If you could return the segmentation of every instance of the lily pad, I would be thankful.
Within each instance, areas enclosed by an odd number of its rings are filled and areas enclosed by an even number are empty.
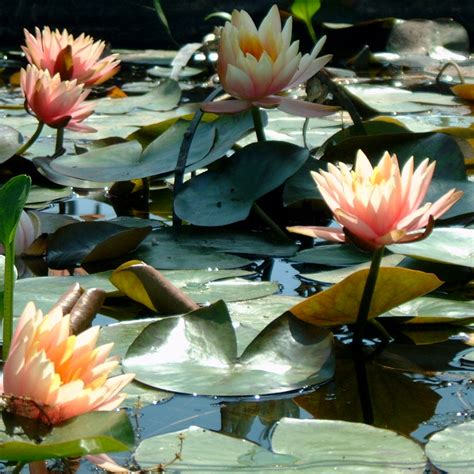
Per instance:
[[[414,442],[393,432],[358,423],[323,420],[304,420],[284,418],[278,422],[272,437],[272,451],[267,450],[251,442],[223,435],[194,426],[182,431],[154,437],[142,441],[136,451],[135,458],[142,468],[149,468],[173,459],[183,437],[181,459],[165,467],[170,474],[197,472],[201,474],[215,474],[225,472],[246,472],[253,473],[274,472],[285,474],[303,471],[319,474],[335,471],[345,473],[362,472],[378,473],[382,472],[391,474],[407,472],[423,473],[426,461],[422,449]]]
[[[17,417],[4,412],[0,421],[0,456],[2,460],[21,461],[27,462],[54,458],[79,457],[89,454],[97,454],[106,452],[130,450],[134,444],[134,432],[126,412],[110,412],[98,411],[76,417],[54,427],[49,427],[25,418]]]
[[[355,323],[364,287],[369,270],[359,270],[332,287],[308,298],[290,309],[291,313],[304,321],[321,326],[331,327],[346,324]],[[368,319],[372,319],[384,313],[390,309],[414,298],[425,294],[439,287],[442,283],[435,275],[417,271],[400,268],[392,268],[382,267],[379,271],[372,301],[369,312]]]
[[[135,249],[138,245],[151,231],[151,227],[128,228],[107,222],[80,222],[59,228],[50,238],[48,245],[47,263],[52,268],[60,269],[73,267],[83,263],[117,258],[126,254]]]
[[[204,304],[216,301],[223,298],[227,301],[245,301],[246,299],[259,298],[273,294],[279,289],[276,282],[256,282],[233,277],[251,276],[253,273],[240,270],[192,270],[180,271],[163,271],[164,276],[185,292],[198,304]],[[109,281],[112,271],[82,276],[25,278],[18,281],[15,286],[14,305],[14,314],[19,315],[29,301],[34,300],[38,308],[47,311],[55,304],[58,299],[73,283],[78,282],[84,289],[95,288],[102,288],[108,295],[117,293],[117,289]],[[0,304],[2,298],[0,294]]]
[[[227,269],[237,268],[246,266],[250,264],[251,260],[219,251],[213,247],[204,247],[200,245],[189,245],[179,242],[174,242],[167,239],[163,241],[157,240],[151,235],[146,241],[137,248],[138,249],[129,255],[130,259],[142,260],[154,267],[158,269],[176,270],[193,269],[206,269],[210,268]]]
[[[303,148],[283,142],[274,142],[269,141],[247,145],[227,160],[223,164],[218,170],[210,171],[197,176],[187,182],[175,200],[175,211],[178,216],[192,224],[204,226],[215,226],[224,225],[243,220],[247,217],[253,204],[257,199],[280,185],[300,168],[308,157],[309,152]]]
[[[436,228],[428,238],[414,243],[400,244],[395,244],[388,247],[390,251],[412,257],[470,267],[474,267],[474,229],[462,228]]]
[[[203,395],[242,396],[286,392],[305,386],[319,384],[333,376],[332,336],[329,331],[308,325],[286,313],[267,326],[250,344],[238,359],[236,335],[227,308],[223,302],[218,302],[213,305],[192,312],[182,317],[170,317],[149,325],[131,345],[123,362],[124,370],[135,373],[137,380],[155,387],[176,392],[195,393]]]
[[[48,188],[36,185],[33,185],[30,190],[26,204],[26,208],[33,204],[37,205],[42,203],[45,207],[54,201],[63,200],[72,196],[73,192],[72,188],[68,187],[64,187]]]
[[[370,254],[362,252],[357,249],[356,248],[346,244],[336,244],[334,245],[322,245],[298,252],[296,256],[292,258],[292,261],[299,263],[306,263],[333,266],[349,266],[359,264],[370,260]]]
[[[459,300],[442,297],[423,296],[425,297],[416,298],[398,306],[381,315],[381,318],[404,324],[437,324],[442,323],[462,325],[474,322],[474,302],[471,300]]]
[[[162,82],[150,92],[144,95],[115,99],[105,98],[98,100],[95,109],[95,113],[108,114],[125,114],[137,108],[155,111],[166,111],[175,108],[178,104],[181,97],[181,91],[177,82],[173,80],[167,80]]]
[[[463,474],[473,472],[474,458],[474,454],[472,449],[474,437],[474,421],[470,421],[447,428],[433,435],[428,442],[425,448],[426,453],[430,461],[439,469],[454,474]]]
[[[11,158],[20,147],[22,142],[22,137],[20,133],[15,129],[9,126],[4,125],[0,125],[0,164]]]

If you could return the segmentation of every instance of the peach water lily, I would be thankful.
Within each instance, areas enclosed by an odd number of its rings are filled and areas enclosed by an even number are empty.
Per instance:
[[[9,410],[26,417],[37,418],[50,424],[57,424],[72,417],[93,411],[113,410],[118,407],[125,397],[121,390],[134,378],[133,373],[107,378],[118,365],[118,359],[108,356],[114,343],[96,346],[100,328],[96,326],[76,335],[70,335],[70,315],[63,316],[62,311],[59,307],[52,310],[45,315],[30,301],[22,313],[12,340],[11,348],[3,369],[3,396]]]
[[[359,151],[352,171],[344,162],[338,165],[328,164],[328,171],[313,173],[313,177],[324,199],[341,228],[296,226],[287,228],[291,232],[341,242],[348,240],[365,250],[373,250],[372,260],[361,298],[352,342],[354,348],[361,349],[366,325],[385,246],[394,243],[412,242],[426,237],[435,221],[460,199],[463,193],[452,189],[433,203],[423,203],[433,176],[435,163],[425,159],[415,170],[413,157],[408,160],[400,171],[399,164],[396,156],[386,152],[374,168],[363,152]]]
[[[25,99],[25,106],[30,112],[35,115],[39,122],[58,129],[63,128],[81,132],[92,132],[96,130],[81,123],[93,113],[94,103],[84,103],[90,91],[84,89],[83,84],[77,84],[76,80],[62,82],[59,74],[51,76],[48,70],[41,70],[34,66],[28,65],[26,69],[21,69],[21,86]]]
[[[396,155],[391,156],[387,151],[374,168],[364,153],[359,151],[356,158],[355,165],[352,170],[344,162],[337,165],[328,164],[328,171],[313,172],[312,175],[322,196],[341,227],[294,226],[287,229],[292,232],[339,242],[350,240],[366,248],[373,249],[396,243],[410,242],[423,238],[430,221],[438,218],[460,199],[463,193],[452,189],[434,202],[422,204],[428,190],[436,164],[426,159],[414,170],[414,158],[410,158],[400,170]]]
[[[25,44],[22,48],[30,64],[35,65],[40,69],[47,70],[51,76],[59,74],[62,80],[75,80],[79,83],[89,86],[101,84],[118,72],[120,63],[117,53],[102,57],[106,44],[102,41],[96,41],[83,33],[76,38],[65,29],[61,32],[57,29],[53,31],[48,27],[44,27],[42,31],[36,27],[34,36],[25,29]]]
[[[331,55],[317,57],[325,42],[325,37],[317,43],[311,53],[303,56],[299,51],[299,41],[291,42],[292,26],[292,18],[289,18],[282,29],[278,7],[274,5],[262,22],[258,29],[252,19],[246,11],[233,10],[231,22],[227,22],[222,30],[219,46],[218,73],[222,86],[234,99],[203,104],[202,109],[209,112],[222,113],[235,113],[256,107],[272,108],[276,107],[290,114],[306,117],[317,117],[333,113],[336,108],[298,100],[285,95],[286,91],[303,83],[313,76],[331,59]]]

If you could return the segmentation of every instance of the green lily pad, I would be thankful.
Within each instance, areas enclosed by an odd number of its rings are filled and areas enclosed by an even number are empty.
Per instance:
[[[130,259],[135,259],[142,260],[154,267],[158,269],[169,270],[182,269],[205,269],[209,268],[228,269],[243,267],[249,265],[252,261],[241,257],[217,251],[213,248],[204,248],[198,245],[183,245],[179,243],[165,242],[162,244],[150,243],[150,238],[146,242],[139,246],[137,250],[129,255]]]
[[[54,458],[79,457],[89,454],[96,454],[108,452],[130,450],[134,444],[134,432],[126,412],[116,412],[98,411],[73,418],[57,426],[49,427],[29,419],[14,416],[8,413],[3,412],[0,422],[0,456],[1,460],[22,461],[27,462]]]
[[[473,442],[474,438],[474,421],[469,421],[461,424],[449,427],[433,435],[429,440],[425,448],[426,453],[431,463],[439,469],[452,474],[463,474],[471,472],[474,464]]]
[[[302,275],[306,278],[311,279],[324,284],[332,284],[339,283],[347,277],[359,270],[370,267],[370,262],[352,266],[339,268],[334,270],[321,271],[317,272],[303,272]],[[400,255],[388,255],[383,257],[381,267],[392,267],[396,266],[406,258]]]
[[[471,300],[458,300],[441,297],[423,296],[425,297],[416,298],[392,309],[379,317],[395,322],[407,324],[437,324],[442,323],[462,325],[474,322],[474,302]]]
[[[47,260],[50,268],[60,269],[73,267],[83,263],[117,258],[125,255],[136,248],[141,241],[152,231],[150,227],[129,228],[106,222],[82,222],[71,224],[60,228],[49,238]]]
[[[409,256],[411,257],[463,266],[474,267],[474,229],[462,228],[436,228],[428,238],[414,243],[400,244],[389,245],[388,249],[393,252]]]
[[[330,288],[307,298],[289,310],[297,317],[309,323],[328,327],[354,323],[356,321],[363,290],[369,270],[363,269],[354,273]],[[427,273],[401,268],[380,267],[368,316],[369,320],[377,317],[390,309],[414,298],[430,292],[439,287],[442,283],[435,275]]]
[[[234,438],[193,426],[183,431],[152,437],[141,442],[135,453],[135,458],[142,468],[149,468],[173,459],[182,440],[181,459],[165,467],[170,474],[193,472],[208,474],[246,472],[253,473],[276,472],[286,474],[302,471],[318,474],[336,471],[345,473],[362,472],[395,474],[406,472],[423,473],[426,461],[422,449],[414,442],[393,432],[358,423],[323,420],[302,420],[283,417],[278,423],[272,436],[272,452],[246,440]]]
[[[97,101],[95,108],[95,112],[101,114],[125,114],[137,108],[155,111],[166,111],[175,108],[178,104],[181,97],[181,91],[177,82],[173,80],[167,80],[162,82],[147,94],[117,99],[104,98]]]
[[[306,263],[333,266],[348,266],[355,265],[366,262],[370,260],[370,254],[362,252],[351,245],[343,244],[337,244],[333,245],[322,245],[309,249],[298,252],[297,255],[292,258],[292,261],[299,263]]]
[[[163,389],[178,392],[226,396],[241,396],[284,392],[325,381],[333,376],[332,336],[329,331],[307,325],[286,313],[267,326],[250,344],[238,359],[236,335],[227,308],[223,302],[218,302],[213,305],[192,312],[180,317],[170,317],[149,325],[131,345],[123,362],[124,370],[135,373],[138,381]]]
[[[33,204],[44,204],[45,207],[54,201],[63,200],[70,197],[74,193],[71,187],[48,188],[36,185],[33,185],[30,190],[26,204],[26,208]]]
[[[4,125],[0,125],[0,164],[11,158],[20,147],[22,142],[22,135],[15,129],[9,126]]]
[[[351,137],[332,147],[326,146],[324,153],[324,160],[332,162],[343,161],[353,163],[358,149],[362,149],[372,163],[377,163],[385,151],[389,150],[391,154],[396,153],[401,166],[413,155],[416,166],[427,157],[437,162],[434,178],[465,181],[466,177],[465,161],[463,150],[454,137],[443,133],[409,133],[397,133],[378,135],[363,135]]]
[[[157,175],[169,175],[173,173],[176,167],[180,147],[184,134],[189,126],[189,121],[178,121],[172,125],[142,151],[141,145],[136,141],[121,143],[94,149],[84,154],[73,156],[64,156],[56,159],[50,164],[53,170],[71,177],[93,181],[98,179],[112,181],[123,181]],[[193,164],[203,159],[211,149],[215,139],[216,130],[213,123],[202,123],[194,136],[188,158],[188,163]]]
[[[222,298],[230,302],[264,297],[274,293],[279,289],[276,282],[256,282],[235,277],[249,276],[253,273],[240,270],[220,270],[190,270],[162,271],[163,275],[189,295],[197,304],[206,304]],[[20,315],[28,301],[34,300],[38,308],[47,311],[55,304],[58,299],[73,283],[78,282],[84,289],[95,288],[100,288],[109,294],[116,294],[117,290],[109,281],[112,272],[108,271],[84,276],[27,278],[19,280],[15,285],[14,306],[14,315]],[[0,304],[2,299],[0,294]]]
[[[300,168],[309,156],[307,150],[288,143],[267,141],[246,146],[227,159],[219,169],[214,171],[208,171],[188,181],[178,195],[175,201],[175,211],[178,216],[192,224],[204,226],[219,226],[243,220],[247,217],[253,204],[257,199],[280,185]]]

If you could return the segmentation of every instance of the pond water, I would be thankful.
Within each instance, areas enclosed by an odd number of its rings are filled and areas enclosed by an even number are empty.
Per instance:
[[[128,410],[138,440],[187,428],[194,425],[253,441],[268,448],[274,424],[283,417],[327,419],[368,422],[378,427],[391,429],[425,444],[431,434],[444,428],[474,419],[474,398],[472,365],[460,356],[470,349],[462,335],[473,330],[468,327],[451,328],[447,336],[436,336],[436,328],[429,327],[432,332],[423,345],[417,345],[415,336],[394,327],[392,334],[395,340],[384,353],[361,369],[355,366],[347,350],[351,334],[346,325],[336,331],[336,376],[318,388],[311,387],[276,396],[253,394],[244,398],[222,398],[177,394],[163,402],[139,404]],[[352,84],[352,93],[361,95],[373,106],[397,111],[396,118],[417,132],[427,132],[440,127],[469,127],[472,122],[468,107],[443,96],[419,96],[417,101],[401,99],[393,88],[387,88],[378,79],[371,85],[369,81],[351,76],[345,83]],[[313,272],[334,269],[328,266],[297,263],[288,258],[255,256],[250,266],[243,267],[257,273],[246,277],[255,281],[277,281],[281,296],[308,296],[326,287],[325,283],[311,278]],[[46,207],[46,213],[97,217],[110,219],[116,217],[116,211],[109,201],[107,193],[83,191],[81,197],[74,195]],[[109,116],[100,113],[90,122],[100,130],[93,139],[111,136],[125,137],[137,126],[155,122],[165,118],[164,114],[133,108],[129,114]],[[130,94],[147,92],[158,80],[146,71],[154,64],[169,64],[169,59],[154,55],[154,60],[144,65],[136,65],[138,55],[130,51],[122,75],[113,80]],[[302,145],[301,129],[303,121],[272,110],[269,116],[269,137]],[[350,119],[345,113],[335,120],[316,119],[306,136],[312,148],[319,146],[344,125],[350,124]],[[20,110],[0,109],[1,124],[15,127],[27,136],[31,133],[34,121]],[[182,81],[185,92],[184,104],[203,99],[209,90],[203,89],[209,83],[204,79],[199,83]],[[4,103],[19,104],[19,89],[0,88],[0,100]],[[31,156],[42,156],[54,140],[52,134],[31,148]],[[68,134],[65,143],[69,154],[75,144],[87,146],[88,140],[78,134]],[[150,215],[158,223],[170,224],[168,209]],[[104,326],[117,322],[109,315],[98,315],[94,323]],[[355,374],[364,371],[367,386],[364,390]],[[18,63],[6,62],[8,72],[14,72]],[[78,472],[89,472],[93,467],[85,462]],[[251,135],[239,142],[242,146],[255,139]],[[299,212],[296,208],[288,219],[294,219]],[[127,455],[121,454],[117,459],[126,461]],[[96,96],[102,96],[105,89],[99,89]],[[376,334],[373,339],[376,345],[380,342]],[[302,247],[311,245],[303,239]],[[33,276],[27,270],[23,276]],[[465,286],[462,291],[469,294]]]

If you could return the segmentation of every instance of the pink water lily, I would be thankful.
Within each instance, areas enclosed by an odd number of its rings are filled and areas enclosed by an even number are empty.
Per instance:
[[[104,41],[95,41],[92,37],[82,34],[76,38],[65,29],[61,32],[57,29],[52,32],[48,26],[42,29],[35,28],[35,37],[28,30],[24,30],[26,46],[21,46],[31,64],[48,71],[52,77],[59,73],[62,80],[74,80],[87,86],[101,84],[118,72],[120,61],[117,54],[113,54],[101,59],[105,46]]]
[[[313,117],[324,116],[335,112],[337,108],[317,104],[291,98],[284,94],[284,92],[305,82],[314,75],[331,59],[331,55],[317,57],[325,42],[325,37],[316,44],[311,54],[300,55],[298,41],[291,42],[292,26],[292,18],[289,18],[282,29],[278,7],[274,4],[258,29],[247,12],[234,10],[231,22],[227,22],[222,30],[219,46],[218,73],[222,85],[225,91],[236,99],[202,104],[202,110],[217,113],[237,113],[257,106],[267,108],[277,107],[288,113],[305,117]]]
[[[109,374],[118,366],[118,359],[108,357],[114,343],[96,346],[100,327],[93,327],[77,335],[70,335],[70,326],[69,315],[63,316],[60,308],[53,309],[44,316],[30,301],[23,312],[14,334],[10,351],[3,370],[3,397],[8,409],[22,416],[39,419],[50,424],[56,424],[75,416],[94,411],[112,410],[118,407],[126,396],[120,391],[134,378],[132,373],[109,378]]]
[[[25,106],[41,122],[53,128],[61,128],[65,127],[71,130],[82,132],[94,132],[95,129],[80,123],[93,113],[94,102],[84,102],[89,93],[82,84],[77,84],[76,80],[62,82],[59,73],[51,77],[49,70],[39,70],[36,66],[28,65],[26,69],[21,69],[21,86],[25,99]]]
[[[364,153],[359,150],[353,170],[343,163],[337,165],[328,164],[328,171],[314,172],[312,174],[320,192],[333,214],[335,219],[342,227],[293,226],[287,229],[292,232],[339,242],[344,242],[348,239],[364,247],[372,249],[395,243],[410,242],[424,237],[426,228],[432,220],[437,219],[459,200],[463,193],[452,189],[433,203],[422,204],[429,187],[436,164],[425,158],[415,170],[413,157],[408,160],[400,172],[396,155],[391,156],[387,151],[374,168]]]

